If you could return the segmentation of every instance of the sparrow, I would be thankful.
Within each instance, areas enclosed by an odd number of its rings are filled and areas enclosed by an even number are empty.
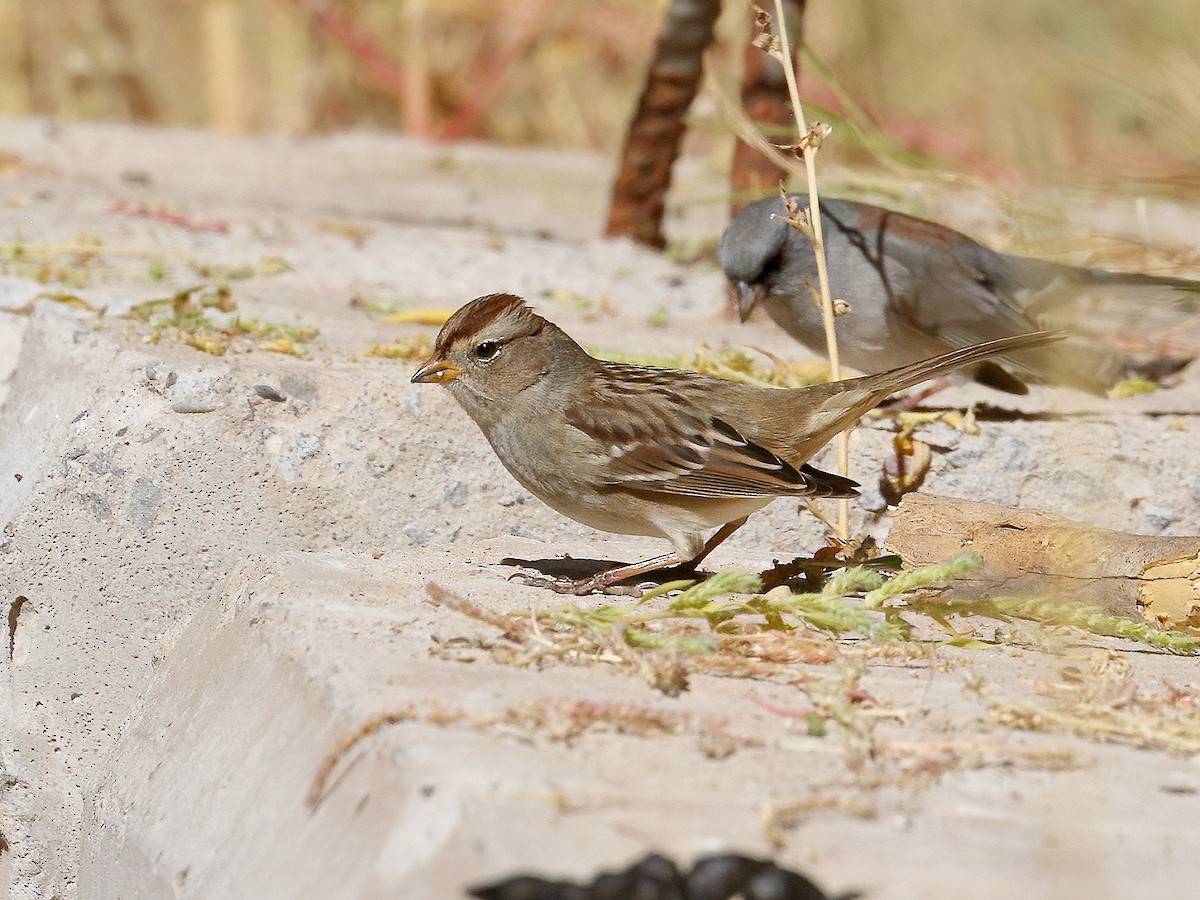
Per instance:
[[[560,514],[601,531],[666,538],[672,552],[554,588],[584,595],[658,569],[697,565],[753,513],[777,497],[853,497],[858,483],[812,467],[806,462],[834,437],[892,393],[1002,352],[1046,346],[1061,337],[1047,332],[1014,336],[959,350],[881,374],[787,390],[747,385],[683,370],[616,363],[595,359],[561,329],[533,311],[516,295],[497,293],[474,299],[455,312],[442,327],[432,353],[410,380],[444,385],[480,429],[507,470],[526,489]]]
[[[871,374],[980,342],[1068,324],[1073,337],[1062,345],[1032,349],[975,363],[968,372],[976,381],[1005,392],[1027,394],[1027,381],[1053,383],[1100,395],[1131,373],[1160,378],[1184,366],[1190,357],[1159,358],[1145,366],[1084,335],[1090,308],[1115,301],[1145,310],[1175,307],[1183,317],[1200,314],[1200,282],[1138,274],[1119,274],[997,253],[956,231],[916,217],[856,202],[822,198],[820,208],[832,296],[848,302],[850,313],[835,319],[840,359],[852,369]],[[780,327],[811,350],[826,354],[822,312],[813,298],[818,279],[812,240],[788,224],[783,199],[778,194],[747,205],[726,227],[717,252],[743,321],[759,302]],[[803,209],[808,203],[807,194],[790,195]]]

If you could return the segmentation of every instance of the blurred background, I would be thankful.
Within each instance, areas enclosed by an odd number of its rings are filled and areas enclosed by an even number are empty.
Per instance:
[[[661,22],[665,0],[113,0],[0,0],[0,116],[36,115],[208,127],[226,133],[281,132],[300,135],[349,128],[387,129],[434,140],[480,140],[617,153]],[[810,0],[803,23],[810,53],[802,61],[802,91],[812,111],[842,126],[826,151],[834,161],[926,165],[984,177],[996,185],[1138,181],[1137,192],[1200,193],[1200,21],[1195,0],[1055,0]],[[751,24],[746,3],[728,1],[708,64],[716,88],[735,98],[743,49]],[[693,107],[692,128],[721,160],[732,139],[709,92]]]

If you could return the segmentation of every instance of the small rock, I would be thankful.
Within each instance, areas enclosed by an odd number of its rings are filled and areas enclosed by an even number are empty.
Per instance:
[[[469,492],[469,488],[466,482],[459,480],[454,480],[447,484],[444,490],[444,499],[452,508],[461,508],[467,504]]]
[[[161,492],[157,485],[148,478],[138,478],[132,487],[127,512],[127,519],[141,534],[145,535],[153,525],[157,517],[161,501]]]
[[[922,427],[918,433],[918,437],[924,442],[933,447],[948,451],[954,450],[960,446],[963,436],[963,432],[942,421],[937,421]]]
[[[975,465],[983,458],[983,448],[977,440],[971,442],[964,446],[960,444],[958,448],[948,453],[944,457],[947,464],[954,468],[963,468]]]
[[[886,500],[879,489],[877,484],[864,485],[860,490],[860,495],[858,501],[858,505],[862,508],[871,512],[881,512],[887,509],[888,505]]]
[[[401,531],[408,540],[410,545],[414,545],[420,547],[426,546],[436,535],[436,529],[428,528],[415,525],[406,525]]]
[[[96,453],[91,461],[88,465],[88,469],[95,474],[101,475],[108,474],[119,476],[124,474],[125,470],[115,465],[110,457],[106,454],[100,453]]]
[[[317,388],[310,380],[302,376],[294,375],[285,375],[281,381],[282,392],[287,396],[307,406],[315,406],[319,403]]]
[[[372,477],[377,478],[381,477],[385,474],[393,469],[395,464],[394,461],[386,461],[380,460],[372,456],[368,458],[365,462],[368,472]]]
[[[508,526],[507,531],[509,535],[545,543],[546,539],[541,535],[535,533],[527,529],[519,523],[513,523]]]
[[[263,384],[258,384],[253,387],[256,394],[261,398],[275,402],[282,402],[286,400],[285,395],[269,385]]]
[[[302,433],[298,435],[293,444],[294,452],[299,460],[307,459],[320,453],[323,447],[323,440],[319,435],[308,433]]]
[[[300,463],[320,453],[323,447],[322,438],[318,435],[307,433],[298,434],[290,445],[276,456],[276,462],[283,477],[288,481],[296,481],[301,477]]]
[[[172,392],[173,401],[171,407],[174,412],[186,414],[211,412],[224,406],[233,386],[228,375],[213,368],[207,367],[168,373],[166,385],[174,388]]]
[[[1168,508],[1160,506],[1147,504],[1142,506],[1142,512],[1149,526],[1156,531],[1160,532],[1166,529],[1175,521],[1176,515],[1174,511]]]
[[[214,411],[220,407],[220,403],[211,398],[192,398],[194,399],[181,400],[173,402],[171,406],[172,411],[182,414],[189,414],[206,413]]]
[[[1002,468],[1007,471],[1031,471],[1036,468],[1038,461],[1037,454],[1024,442],[1015,436],[1008,434],[1002,434],[995,441],[989,452],[998,460]]]
[[[111,510],[105,497],[96,493],[85,493],[79,495],[81,504],[99,521],[107,521],[111,516]]]

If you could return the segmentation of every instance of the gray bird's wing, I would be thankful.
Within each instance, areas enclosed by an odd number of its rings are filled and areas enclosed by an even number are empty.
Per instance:
[[[1022,310],[1017,297],[1018,289],[1006,257],[991,251],[963,235],[932,223],[897,214],[887,214],[879,224],[886,256],[904,269],[908,276],[908,290],[892,296],[888,314],[900,317],[924,333],[936,336],[952,346],[965,346],[1036,330],[1037,324]]]

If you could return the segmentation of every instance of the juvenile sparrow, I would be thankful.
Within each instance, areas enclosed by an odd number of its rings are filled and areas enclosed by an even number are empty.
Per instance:
[[[1069,327],[1073,339],[1058,347],[1033,349],[976,364],[970,372],[976,381],[1010,393],[1027,393],[1024,379],[1059,384],[1102,395],[1117,381],[1135,371],[1152,376],[1166,375],[1188,363],[1188,358],[1156,359],[1144,368],[1081,334],[1094,308],[1106,304],[1138,309],[1143,326],[1152,309],[1175,324],[1200,311],[1200,282],[1135,274],[1119,274],[1000,254],[949,228],[904,214],[846,200],[822,199],[820,207],[832,295],[847,302],[852,311],[836,320],[840,357],[850,367],[868,374],[910,363],[959,347],[1049,327]],[[777,195],[749,204],[728,224],[719,247],[719,260],[733,290],[743,321],[758,302],[780,327],[814,352],[826,353],[822,315],[808,285],[817,286],[817,269],[811,240],[787,224],[783,200]],[[807,194],[792,195],[802,208],[808,203]]]
[[[412,377],[412,382],[443,383],[483,432],[504,466],[524,487],[556,511],[593,528],[616,533],[662,537],[672,542],[673,553],[613,569],[564,587],[580,595],[655,570],[682,564],[696,565],[748,517],[776,497],[854,497],[857,483],[813,468],[806,463],[821,447],[892,393],[998,353],[1044,346],[1061,338],[1051,333],[1024,334],[960,350],[882,374],[792,389],[761,388],[680,370],[605,362],[591,357],[561,329],[533,312],[516,296],[501,293],[481,297],[460,308],[441,328],[433,354]],[[720,528],[706,544],[703,534],[713,528]]]

